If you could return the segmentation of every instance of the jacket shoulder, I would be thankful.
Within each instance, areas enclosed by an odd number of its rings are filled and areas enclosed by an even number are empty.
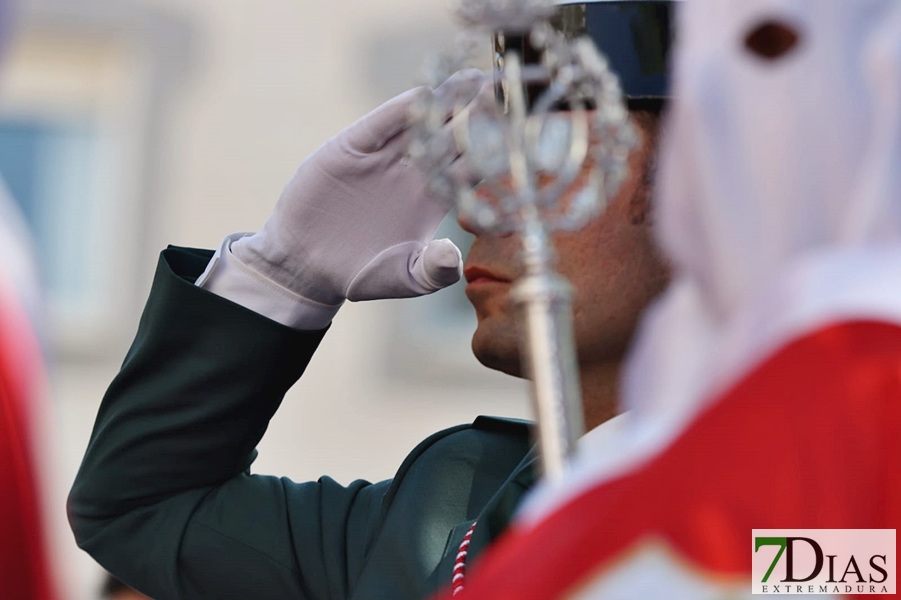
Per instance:
[[[534,424],[532,422],[520,419],[502,417],[486,416],[480,416],[475,419],[471,426],[474,430],[510,434],[527,438],[530,436]]]
[[[469,464],[475,473],[485,468],[485,461],[506,463],[502,468],[508,475],[530,449],[530,423],[522,420],[496,417],[480,416],[473,423],[455,426],[435,433],[424,440],[408,455],[398,470],[383,500],[383,507],[385,511],[391,506],[401,486],[407,483],[412,471],[423,469],[432,472],[441,471],[446,464]],[[467,460],[460,459],[468,456]]]

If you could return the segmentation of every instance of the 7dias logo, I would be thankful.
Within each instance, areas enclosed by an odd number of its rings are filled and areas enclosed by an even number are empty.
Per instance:
[[[896,562],[896,530],[752,530],[752,568],[753,594],[770,595],[806,594],[855,595],[876,595],[895,594],[897,577]]]

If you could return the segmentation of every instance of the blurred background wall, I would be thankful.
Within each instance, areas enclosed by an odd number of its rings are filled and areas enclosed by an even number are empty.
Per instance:
[[[331,0],[78,0],[19,0],[15,37],[0,73],[0,170],[34,230],[45,289],[44,336],[50,368],[55,433],[48,437],[55,453],[54,500],[67,599],[95,599],[101,571],[77,549],[63,525],[65,496],[78,467],[103,392],[115,374],[134,332],[160,250],[168,244],[213,248],[227,232],[257,230],[300,161],[333,134],[386,99],[414,85],[424,58],[453,33],[446,0]],[[305,480],[328,474],[345,483],[357,478],[390,478],[406,453],[431,432],[484,414],[529,416],[523,383],[479,367],[468,349],[474,318],[459,285],[427,299],[346,305],[300,383],[292,390],[261,445],[255,471]],[[441,230],[466,245],[466,238],[450,219]]]

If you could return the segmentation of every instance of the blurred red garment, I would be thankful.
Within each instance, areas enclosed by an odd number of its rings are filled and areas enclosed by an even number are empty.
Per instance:
[[[751,598],[752,529],[896,529],[901,523],[901,435],[901,326],[876,322],[851,322],[824,328],[786,346],[700,415],[667,450],[636,470],[585,491],[533,527],[516,526],[480,562],[456,600],[643,598],[700,599],[721,597]]]
[[[0,273],[0,596],[5,600],[54,600],[53,578],[41,512],[42,508],[34,435],[34,407],[42,365],[38,344],[29,320],[10,284]]]

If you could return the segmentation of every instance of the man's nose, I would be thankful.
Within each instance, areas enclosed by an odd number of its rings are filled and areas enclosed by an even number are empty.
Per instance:
[[[502,233],[487,231],[476,226],[470,218],[459,212],[457,214],[457,221],[460,227],[465,231],[471,234],[477,238],[492,238],[503,239],[512,237],[515,232],[511,231],[506,231]]]
[[[476,236],[480,233],[478,231],[470,219],[465,215],[459,211],[457,213],[457,221],[460,227],[465,231]]]
[[[490,236],[503,238],[510,237],[513,233],[506,233],[498,234],[484,229],[478,226],[471,218],[459,211],[458,210],[457,217],[458,223],[463,230],[477,237],[483,237]],[[483,182],[477,187],[475,191],[477,202],[482,202],[497,209],[500,203],[496,196],[497,192]],[[497,185],[509,187],[508,181],[502,181]]]

